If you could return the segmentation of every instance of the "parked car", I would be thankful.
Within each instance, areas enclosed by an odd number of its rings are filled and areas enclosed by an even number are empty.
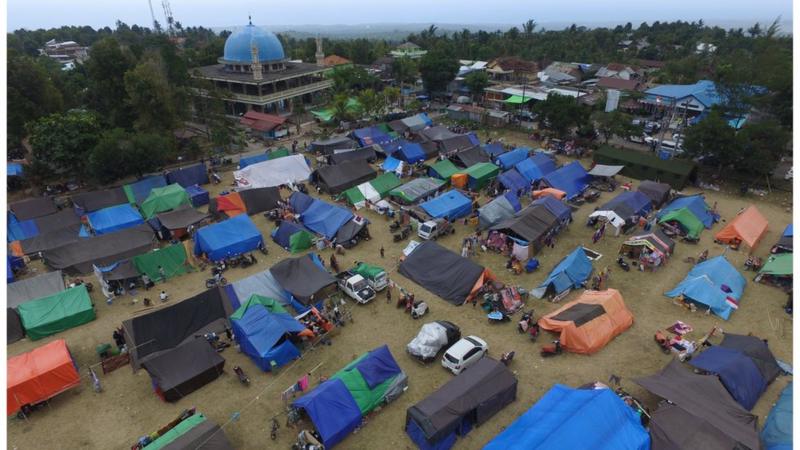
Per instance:
[[[350,271],[345,271],[336,275],[339,287],[342,291],[358,303],[361,304],[365,304],[374,299],[376,294],[374,289],[371,287],[363,276],[354,273]]]
[[[648,137],[640,135],[632,135],[634,136],[629,136],[628,139],[631,142],[641,144],[645,144]]]
[[[451,322],[442,320],[424,324],[415,338],[407,344],[407,352],[412,356],[422,362],[427,363],[435,360],[439,353],[446,350],[461,338],[460,328]]]
[[[440,236],[448,234],[454,234],[455,230],[451,222],[443,219],[434,219],[423,223],[419,226],[418,233],[419,237],[426,240],[435,240]]]
[[[445,353],[442,359],[442,365],[456,375],[457,375],[475,363],[485,355],[488,351],[488,344],[483,340],[476,336],[468,336],[461,339],[449,348]]]

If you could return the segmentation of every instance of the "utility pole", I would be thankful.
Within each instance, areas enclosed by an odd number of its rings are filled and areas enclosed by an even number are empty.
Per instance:
[[[162,6],[166,19],[168,27],[168,33],[170,37],[174,37],[175,35],[174,21],[169,0],[162,0]]]
[[[149,8],[151,16],[154,32],[159,32],[160,25],[158,23],[155,17],[154,11],[153,9],[152,0],[148,0]]]

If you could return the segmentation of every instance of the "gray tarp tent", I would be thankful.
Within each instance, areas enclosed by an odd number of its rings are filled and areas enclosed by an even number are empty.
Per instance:
[[[136,278],[140,276],[139,272],[131,260],[125,260],[118,263],[114,269],[108,272],[103,273],[103,278],[107,281],[114,281],[127,280],[132,278]]]
[[[153,247],[154,235],[151,227],[146,224],[142,224],[135,227],[78,241],[53,249],[44,252],[44,259],[46,264],[53,269],[59,269],[71,274],[84,274],[92,272],[93,265],[104,266],[145,253]]]
[[[334,165],[320,166],[312,175],[312,180],[318,182],[322,189],[332,194],[338,194],[352,187],[375,178],[377,174],[373,168],[365,161],[361,160],[349,161]]]
[[[87,239],[79,237],[81,223],[69,225],[63,228],[45,233],[25,240],[20,241],[21,250],[25,255],[30,255],[64,246],[68,244]]]
[[[436,391],[407,410],[406,421],[406,430],[413,421],[417,428],[421,430],[425,440],[430,444],[434,444],[448,437],[462,427],[468,429],[474,426],[480,426],[505,407],[516,399],[517,387],[517,380],[512,372],[503,364],[489,357],[484,357],[472,366],[442,386]],[[467,419],[470,423],[465,426],[461,423]]]
[[[490,157],[477,146],[474,146],[470,143],[471,148],[460,151],[450,158],[454,163],[462,167],[466,168],[482,162],[491,162]]]
[[[361,161],[372,162],[377,159],[376,148],[380,150],[380,145],[375,144],[354,150],[338,152],[330,156],[330,163],[334,165],[343,163],[349,161]],[[380,153],[384,153],[381,149]]]
[[[131,365],[135,371],[146,361],[189,340],[194,340],[194,335],[201,335],[208,331],[223,332],[229,325],[227,318],[233,311],[219,288],[212,288],[190,298],[130,319],[122,322],[131,357]]]
[[[192,225],[199,223],[208,218],[208,214],[203,213],[193,208],[189,205],[183,205],[183,206],[171,211],[157,214],[156,217],[162,226],[170,230],[174,230],[186,228]]]
[[[756,336],[748,335],[740,335],[726,332],[720,346],[741,352],[751,359],[758,368],[764,379],[769,385],[782,371],[766,342]]]
[[[491,229],[500,231],[531,243],[536,242],[548,232],[559,224],[558,218],[554,215],[543,204],[533,204],[519,212],[514,217],[505,220],[491,227]]]
[[[252,215],[277,208],[279,202],[281,199],[279,187],[265,187],[263,188],[256,188],[240,191],[239,194],[245,204],[247,214]]]
[[[37,228],[40,235],[62,229],[80,223],[80,218],[73,209],[68,208],[52,214],[34,219]]]
[[[652,202],[655,208],[659,208],[669,200],[669,195],[671,190],[671,186],[667,184],[648,180],[645,180],[640,183],[637,190],[647,196]]]
[[[232,450],[234,449],[224,432],[219,425],[207,419],[181,435],[171,442],[163,447],[162,450]]]
[[[203,337],[198,337],[171,349],[143,363],[142,366],[149,374],[160,395],[166,402],[175,402],[219,377],[223,372],[225,360]]]
[[[587,173],[590,175],[600,177],[611,177],[616,175],[624,169],[625,165],[607,165],[597,164]]]
[[[685,367],[675,358],[660,373],[634,380],[638,384],[652,393],[673,403],[663,406],[653,413],[650,426],[653,449],[700,448],[707,450],[730,450],[740,443],[751,449],[761,449],[757,428],[757,417],[746,410],[732,398],[717,376],[696,374]]]
[[[414,249],[414,251],[399,265],[399,273],[456,306],[464,303],[471,293],[474,286],[485,271],[484,267],[447,249],[432,241],[425,241]]]
[[[334,153],[335,150],[348,149],[353,149],[357,148],[356,142],[345,136],[335,136],[325,140],[312,141],[310,149],[314,152],[319,152],[326,155]]]
[[[449,152],[465,150],[472,148],[476,146],[472,141],[468,135],[457,135],[452,137],[442,140],[438,142],[440,151],[443,152]]]
[[[92,212],[97,210],[116,205],[128,203],[129,201],[122,187],[76,194],[71,196],[72,201],[75,206],[83,210],[84,213]]]
[[[65,290],[65,285],[63,275],[61,271],[53,271],[44,273],[35,277],[21,280],[11,283],[7,285],[7,307],[15,308],[19,305],[27,301],[49,296]]]
[[[503,221],[512,218],[516,212],[513,205],[511,203],[504,195],[502,195],[495,198],[491,201],[478,209],[479,217],[479,224],[481,229],[486,229]]]
[[[22,221],[36,218],[59,212],[54,202],[52,197],[37,197],[23,200],[10,204],[9,208],[14,214],[18,221]]]
[[[447,128],[443,126],[434,126],[420,131],[419,134],[428,140],[435,141],[441,141],[455,137],[460,136]]]
[[[293,295],[295,299],[307,306],[321,298],[318,294],[330,289],[335,289],[337,281],[332,275],[314,263],[309,254],[295,258],[288,258],[274,265],[270,270],[275,279],[282,287]]]
[[[395,200],[403,204],[414,204],[434,194],[447,184],[444,181],[428,177],[416,178],[390,191],[390,196]]]

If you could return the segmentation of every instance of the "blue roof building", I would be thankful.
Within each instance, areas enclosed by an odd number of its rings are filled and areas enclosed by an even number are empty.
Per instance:
[[[669,107],[675,105],[679,107],[684,107],[691,111],[702,112],[722,102],[723,99],[716,89],[715,83],[709,80],[701,80],[693,84],[685,85],[660,85],[645,91],[645,97],[643,100],[645,103]]]

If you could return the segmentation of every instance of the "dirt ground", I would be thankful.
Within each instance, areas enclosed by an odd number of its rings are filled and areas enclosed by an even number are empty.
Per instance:
[[[33,414],[29,420],[8,419],[8,449],[73,448],[100,449],[129,448],[141,436],[160,428],[186,408],[194,407],[220,425],[236,449],[288,448],[297,432],[284,426],[285,416],[281,416],[277,442],[269,439],[269,418],[284,411],[280,393],[313,368],[320,366],[313,376],[330,375],[364,352],[386,343],[409,378],[409,389],[395,402],[367,417],[364,427],[344,440],[338,448],[415,448],[403,430],[406,409],[427,396],[453,377],[437,362],[423,367],[405,353],[405,346],[425,322],[446,318],[460,326],[463,335],[475,334],[489,342],[491,356],[498,357],[503,351],[516,350],[516,356],[511,366],[519,378],[517,400],[456,444],[459,449],[478,449],[529,408],[555,383],[577,386],[595,380],[606,381],[612,373],[622,377],[622,386],[654,408],[658,400],[638,387],[632,380],[658,371],[673,357],[660,352],[653,340],[653,333],[681,319],[695,328],[690,338],[698,339],[715,325],[733,333],[752,333],[768,340],[777,358],[792,364],[792,319],[782,309],[787,295],[776,288],[753,283],[753,272],[741,272],[749,279],[740,307],[728,321],[701,313],[692,313],[674,304],[662,294],[676,285],[692,266],[682,261],[708,247],[711,257],[724,253],[724,248],[713,243],[712,235],[745,205],[754,202],[770,222],[769,232],[754,253],[763,258],[791,219],[791,197],[748,198],[706,191],[708,203],[716,202],[724,221],[703,232],[699,245],[678,243],[673,258],[657,272],[620,271],[613,260],[624,237],[607,234],[597,245],[591,245],[591,230],[584,225],[591,210],[618,193],[603,193],[597,203],[584,205],[575,213],[574,222],[559,236],[555,249],[545,249],[538,257],[542,266],[537,272],[515,276],[506,271],[503,257],[493,253],[479,253],[475,260],[489,268],[504,282],[530,288],[539,284],[558,261],[578,245],[584,245],[605,255],[593,264],[595,269],[612,268],[609,286],[620,290],[635,319],[634,326],[591,357],[567,353],[555,358],[541,359],[539,349],[555,337],[545,334],[535,343],[517,332],[514,322],[490,325],[483,310],[452,306],[395,272],[398,258],[407,242],[393,244],[386,219],[368,211],[372,241],[363,242],[339,259],[341,265],[358,259],[386,267],[394,281],[428,302],[432,312],[422,320],[414,320],[385,301],[383,295],[368,305],[352,307],[354,322],[341,329],[331,344],[306,353],[302,359],[273,373],[263,373],[245,356],[232,349],[225,350],[226,374],[174,404],[163,403],[152,391],[149,377],[143,369],[134,374],[128,366],[100,378],[105,392],[96,395],[86,377],[82,386],[54,398],[48,407]],[[7,347],[9,356],[23,353],[54,339],[66,339],[84,375],[89,365],[98,363],[94,346],[111,340],[112,329],[141,309],[141,291],[135,306],[128,295],[109,306],[94,292],[98,320],[39,341],[23,340]],[[259,215],[252,218],[265,235],[270,250],[269,257],[256,253],[260,263],[247,269],[232,269],[225,275],[232,281],[262,271],[289,255],[267,238],[273,225]],[[157,287],[166,289],[174,302],[202,291],[209,272],[188,274]],[[753,409],[761,424],[790,377],[778,377]],[[473,231],[458,223],[456,235],[444,237],[439,243],[459,253],[462,237]],[[531,298],[525,309],[534,308],[537,318],[561,305]],[[243,367],[253,380],[249,388],[241,385],[231,369],[236,365]],[[728,258],[742,269],[746,253],[727,251]],[[211,188],[216,193],[233,179],[228,171],[222,185]],[[507,140],[522,143],[523,136],[508,136]],[[387,256],[381,260],[378,249],[383,245]],[[562,303],[574,299],[579,293],[573,292]],[[321,253],[327,259],[331,250]]]

